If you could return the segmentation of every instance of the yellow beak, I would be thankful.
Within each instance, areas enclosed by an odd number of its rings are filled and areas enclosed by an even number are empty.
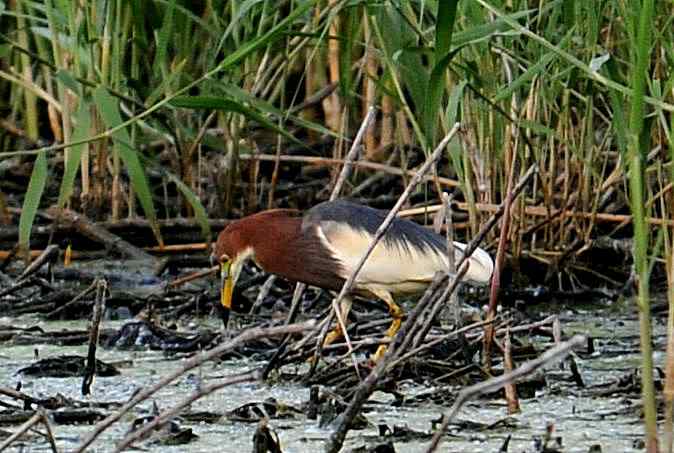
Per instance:
[[[234,283],[233,279],[233,275],[231,271],[231,261],[227,261],[222,263],[221,264],[221,304],[225,309],[230,310],[231,308]]]
[[[70,266],[72,258],[72,248],[70,243],[68,243],[64,255],[64,260],[63,264],[65,268],[66,267]]]

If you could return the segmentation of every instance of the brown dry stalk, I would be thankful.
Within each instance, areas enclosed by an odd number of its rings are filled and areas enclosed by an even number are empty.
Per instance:
[[[632,215],[601,213],[564,210],[551,210],[545,206],[532,206],[530,205],[523,208],[523,214],[533,217],[545,217],[552,218],[557,217],[583,219],[592,219],[599,223],[631,223]],[[422,207],[414,208],[402,211],[398,214],[402,217],[407,217],[429,213],[433,213],[442,209],[442,205],[433,205]],[[475,203],[476,210],[483,212],[497,212],[502,205],[489,203]],[[649,224],[656,225],[665,225],[670,227],[674,227],[674,220],[651,217],[647,217],[646,220]],[[464,202],[454,202],[459,209],[465,211],[469,209],[469,204]]]
[[[368,19],[366,10],[364,8],[363,15],[363,25],[365,45],[364,51],[365,65],[365,73],[363,82],[365,94],[363,101],[363,111],[375,104],[376,90],[375,80],[377,76],[378,63],[375,54],[375,50],[372,44],[372,35],[370,25]],[[365,155],[368,160],[376,159],[375,153],[377,146],[375,132],[375,122],[368,126],[364,141],[365,145]]]
[[[315,165],[333,166],[334,165],[343,165],[345,160],[341,159],[311,156],[297,155],[281,155],[278,160],[288,162],[300,162]],[[395,175],[412,177],[416,174],[416,170],[404,170],[400,168],[384,164],[366,161],[357,161],[352,164],[357,167]],[[242,160],[253,160],[273,161],[276,159],[276,155],[268,154],[247,154],[238,156]],[[459,187],[459,182],[450,178],[442,177],[437,177],[438,184],[448,187]],[[431,175],[423,177],[423,181],[433,182],[437,178]]]
[[[508,407],[508,415],[512,415],[520,412],[520,407],[516,387],[514,382],[510,382],[504,385],[505,395]],[[503,350],[504,360],[503,365],[505,374],[513,372],[512,347],[509,328],[506,328],[506,332],[504,340],[504,346]]]
[[[337,83],[340,79],[340,69],[339,65],[340,49],[340,42],[337,38],[340,33],[340,24],[339,15],[335,13],[329,26],[328,55],[329,83]],[[328,107],[325,111],[325,116],[327,127],[335,131],[340,130],[342,106],[338,92],[334,92],[328,97],[329,103],[324,103],[324,107]],[[328,0],[328,8],[333,9],[337,7],[338,0]]]

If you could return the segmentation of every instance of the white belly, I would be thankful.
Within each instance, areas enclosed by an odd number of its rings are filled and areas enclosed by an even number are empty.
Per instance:
[[[356,278],[355,288],[369,289],[378,287],[393,293],[417,293],[423,291],[437,272],[448,272],[447,255],[429,246],[422,249],[411,245],[407,247],[382,240],[376,246]],[[357,231],[345,225],[335,222],[323,222],[317,229],[318,234],[324,244],[342,266],[342,277],[346,279],[352,274],[374,237],[365,231]],[[465,279],[483,283],[488,281],[493,268],[492,260],[485,251],[478,249],[471,258],[471,265]],[[454,243],[461,250],[456,250],[457,259],[460,259],[465,244]]]

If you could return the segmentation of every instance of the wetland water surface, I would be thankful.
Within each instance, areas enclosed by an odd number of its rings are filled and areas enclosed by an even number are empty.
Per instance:
[[[598,396],[597,385],[613,383],[638,368],[638,324],[632,310],[621,310],[621,316],[609,309],[570,310],[567,305],[559,314],[564,336],[581,333],[594,337],[595,353],[575,360],[587,388],[580,388],[569,381],[569,371],[557,365],[546,368],[546,388],[536,391],[534,397],[521,399],[521,414],[508,417],[504,401],[498,398],[474,400],[463,407],[439,451],[461,452],[498,451],[509,435],[509,452],[536,451],[535,441],[543,437],[548,425],[555,426],[552,436],[561,438],[561,451],[586,453],[593,445],[600,445],[603,452],[639,451],[642,430],[638,396],[634,391]],[[425,451],[429,438],[399,441],[394,437],[378,437],[379,425],[404,426],[423,433],[433,433],[432,423],[450,406],[426,402],[405,404],[394,408],[391,395],[376,392],[365,407],[368,428],[350,431],[344,450],[393,441],[397,452]],[[99,348],[98,358],[109,363],[118,363],[121,376],[96,378],[91,401],[126,401],[140,388],[154,383],[162,376],[182,366],[183,360],[152,351],[124,351]],[[26,345],[4,343],[1,353],[0,385],[13,388],[20,380],[23,392],[37,398],[53,396],[58,393],[80,401],[81,378],[33,378],[16,374],[19,369],[34,362],[35,349],[42,358],[65,354],[86,355],[86,346],[67,347],[50,344]],[[162,389],[153,399],[147,400],[101,436],[90,451],[108,452],[126,433],[134,418],[151,413],[153,400],[162,409],[169,408],[195,390],[200,382],[207,383],[264,365],[260,362],[240,359],[216,364],[209,363]],[[284,404],[300,408],[308,399],[309,389],[298,385],[256,382],[229,386],[194,403],[190,411],[227,412],[247,403],[263,401],[271,397]],[[251,451],[256,423],[235,422],[224,418],[214,423],[199,422],[194,424],[184,421],[181,426],[191,428],[199,437],[185,446],[143,445],[149,451],[232,452]],[[300,415],[287,419],[271,419],[270,426],[278,435],[284,452],[321,452],[324,440],[331,434],[331,427],[319,428],[317,422]],[[61,451],[72,451],[93,427],[89,425],[53,425],[57,442]],[[26,327],[38,325],[44,330],[87,329],[87,322],[45,322],[32,317],[0,318],[0,324]],[[399,389],[408,397],[432,393],[440,389],[436,386],[403,381]],[[663,321],[654,322],[656,364],[662,364],[665,342]],[[24,451],[51,451],[48,443],[39,439],[22,443]],[[105,327],[120,326],[119,322],[105,322]],[[4,425],[5,430],[15,430],[17,426]],[[548,346],[539,344],[539,351]]]

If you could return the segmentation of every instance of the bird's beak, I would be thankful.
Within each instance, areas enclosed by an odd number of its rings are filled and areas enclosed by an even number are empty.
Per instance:
[[[231,261],[227,261],[220,264],[221,278],[221,303],[224,308],[228,310],[231,309],[232,296],[233,292],[233,277],[231,271]]]
[[[237,258],[220,263],[221,283],[221,304],[223,309],[222,318],[225,329],[227,326],[232,304],[233,290],[241,272],[242,264]]]

